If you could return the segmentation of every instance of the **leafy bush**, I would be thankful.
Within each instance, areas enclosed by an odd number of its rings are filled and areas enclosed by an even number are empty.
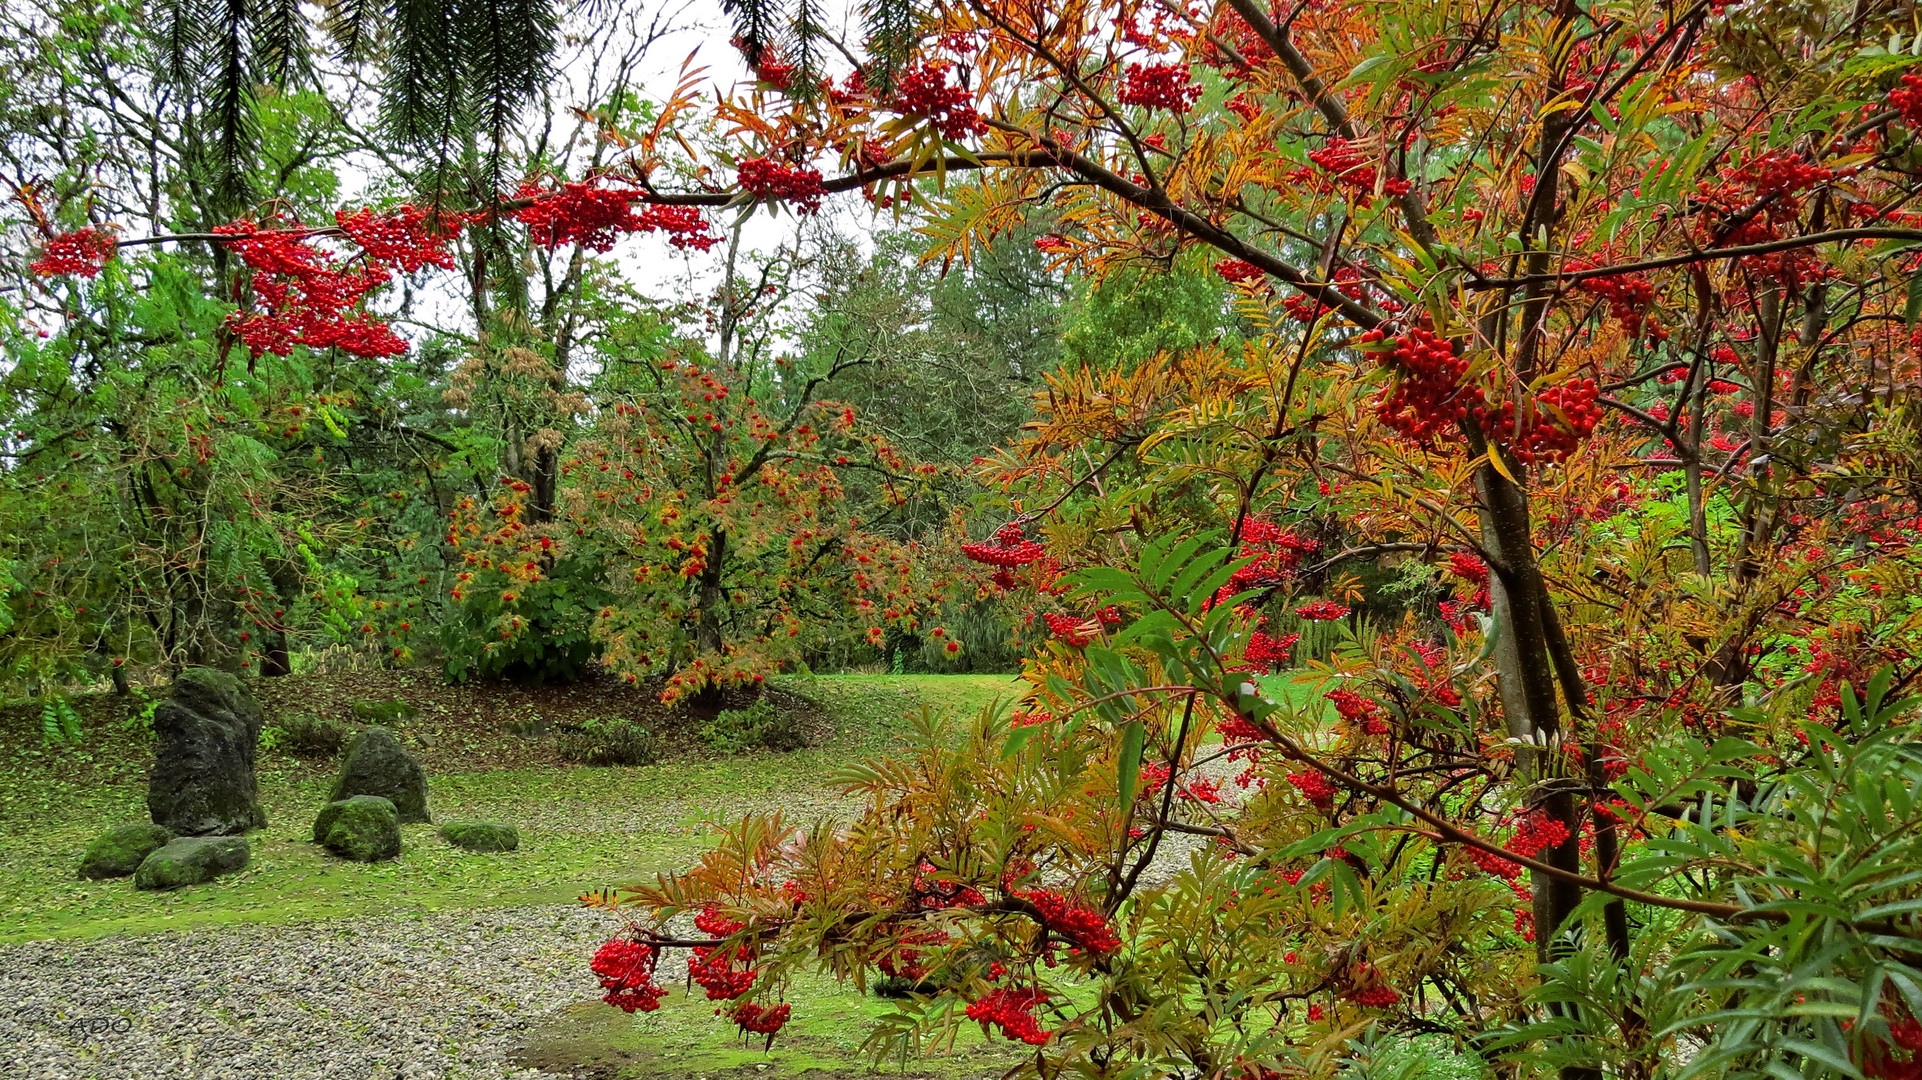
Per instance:
[[[333,719],[306,714],[290,714],[263,731],[261,742],[264,749],[277,750],[297,757],[330,758],[338,755],[347,742],[350,733],[347,726]]]
[[[603,585],[601,568],[589,559],[561,559],[538,582],[515,582],[493,570],[485,573],[487,587],[463,588],[453,617],[444,624],[445,672],[452,682],[493,679],[536,685],[577,682],[600,660],[602,645],[588,633],[595,614],[613,598]]]
[[[557,750],[562,760],[594,766],[636,766],[653,764],[659,760],[662,752],[659,738],[647,729],[627,721],[594,719],[564,731],[557,740]]]
[[[725,753],[737,753],[756,748],[785,752],[802,748],[807,743],[796,714],[776,709],[767,699],[761,699],[745,709],[722,710],[701,730],[701,740],[709,746]]]

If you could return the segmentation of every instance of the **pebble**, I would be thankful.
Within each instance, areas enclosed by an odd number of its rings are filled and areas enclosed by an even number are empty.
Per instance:
[[[506,1064],[507,1055],[545,1016],[600,994],[586,961],[617,924],[604,912],[568,906],[542,906],[108,938],[82,942],[48,940],[0,947],[0,1076],[36,1080],[332,1080],[532,1080],[546,1074]]]

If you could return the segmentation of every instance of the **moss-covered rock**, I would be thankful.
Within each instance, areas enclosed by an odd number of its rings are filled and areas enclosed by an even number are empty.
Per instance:
[[[355,718],[370,724],[396,726],[415,717],[418,712],[412,704],[400,699],[385,699],[355,702],[349,709]]]
[[[181,672],[170,689],[170,696],[154,710],[156,753],[147,799],[152,820],[181,836],[231,835],[266,826],[266,819],[259,802],[255,770],[257,747],[263,717],[246,686],[230,673],[197,667]]]
[[[82,857],[78,872],[82,879],[96,880],[133,875],[148,855],[174,839],[174,834],[163,826],[147,823],[137,823],[114,827],[90,842]]]
[[[329,801],[339,801],[357,795],[379,796],[391,802],[402,823],[429,823],[426,780],[421,766],[401,745],[392,732],[380,727],[369,727],[361,732],[351,743]]]
[[[390,800],[376,796],[361,795],[329,803],[316,818],[315,840],[337,855],[354,861],[371,862],[398,857],[401,849],[398,812]]]
[[[500,852],[517,850],[519,841],[517,829],[513,826],[493,823],[471,822],[450,822],[439,828],[440,835],[451,844],[466,850],[478,852]]]
[[[189,837],[176,839],[153,851],[140,863],[135,875],[135,887],[145,890],[171,889],[206,882],[222,874],[235,872],[245,867],[250,859],[250,845],[243,836]]]

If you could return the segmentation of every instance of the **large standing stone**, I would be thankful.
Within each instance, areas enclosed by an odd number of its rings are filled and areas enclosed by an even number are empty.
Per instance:
[[[244,836],[214,836],[177,839],[155,850],[142,861],[135,875],[135,888],[146,890],[170,889],[208,881],[221,874],[234,872],[244,868],[250,859],[250,845]]]
[[[329,801],[337,802],[355,795],[375,795],[393,803],[400,823],[429,823],[426,780],[420,764],[405,751],[392,733],[382,727],[370,727],[363,730],[351,744]]]
[[[147,801],[153,821],[183,836],[231,835],[266,826],[266,818],[259,802],[255,770],[257,741],[262,727],[261,712],[244,686],[232,674],[208,669],[187,669],[175,680],[169,698],[156,708],[153,721],[158,745]]]
[[[80,878],[95,880],[133,875],[149,854],[173,840],[173,833],[165,827],[147,823],[136,823],[116,827],[105,832],[89,844],[82,857],[78,871]]]
[[[331,803],[322,809],[315,822],[315,840],[337,855],[357,861],[370,862],[397,857],[401,850],[399,820],[394,805],[384,797],[359,795]]]

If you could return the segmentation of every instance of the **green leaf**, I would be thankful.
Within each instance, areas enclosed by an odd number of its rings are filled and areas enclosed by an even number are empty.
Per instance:
[[[1117,765],[1118,800],[1121,811],[1125,815],[1133,807],[1138,786],[1140,767],[1145,741],[1145,724],[1137,718],[1123,728],[1121,750]]]

